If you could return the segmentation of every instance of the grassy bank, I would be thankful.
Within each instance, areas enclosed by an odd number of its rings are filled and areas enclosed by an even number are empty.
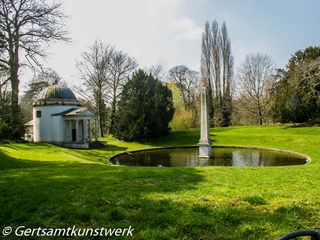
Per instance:
[[[185,145],[195,145],[199,138],[198,130],[172,133],[168,136],[144,143],[126,143],[107,137],[110,146],[104,149],[88,150],[74,150],[61,148],[47,144],[0,144],[0,227],[24,225],[30,227],[63,227],[74,226],[91,228],[102,227],[124,227],[133,226],[135,239],[274,239],[290,231],[320,227],[320,177],[319,173],[320,155],[320,127],[267,126],[265,127],[238,127],[211,129],[212,145],[234,145],[272,147],[305,153],[312,158],[312,162],[306,166],[272,167],[257,168],[251,167],[240,168],[224,167],[169,168],[117,167],[105,164],[106,159],[112,155],[125,151],[154,147]]]

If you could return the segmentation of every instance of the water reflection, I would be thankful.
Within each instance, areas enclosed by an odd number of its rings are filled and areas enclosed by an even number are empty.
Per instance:
[[[294,165],[306,164],[306,160],[299,156],[289,153],[291,154],[275,151],[265,150],[230,148],[225,148],[213,147],[212,152],[213,156],[209,159],[198,159],[198,147],[193,147],[191,148],[172,148],[140,151],[131,153],[125,153],[114,157],[110,159],[113,164],[131,166],[145,166],[186,167],[209,166],[233,166],[237,167],[246,166],[271,166]]]

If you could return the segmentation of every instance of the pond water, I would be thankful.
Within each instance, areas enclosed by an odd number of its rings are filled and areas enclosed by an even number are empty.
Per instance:
[[[307,161],[305,157],[292,153],[286,153],[279,151],[242,148],[230,147],[212,147],[212,157],[209,159],[198,159],[198,147],[182,147],[180,148],[167,148],[155,149],[131,152],[127,152],[114,156],[108,160],[115,165],[136,166],[167,167],[186,167],[209,166],[232,166],[236,167],[247,166],[273,166],[296,165],[301,165],[306,163]]]

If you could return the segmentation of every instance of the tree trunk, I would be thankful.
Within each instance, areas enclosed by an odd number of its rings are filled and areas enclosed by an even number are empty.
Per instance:
[[[263,116],[262,116],[260,104],[259,103],[258,109],[259,123],[261,125],[263,125]]]
[[[13,132],[13,136],[11,137],[18,139],[23,133],[22,117],[20,113],[19,102],[19,78],[18,74],[19,70],[19,52],[18,39],[15,39],[15,44],[11,44],[10,59],[9,58],[10,66],[10,73],[11,91],[12,89],[11,96],[11,124],[15,129],[11,132]]]
[[[99,93],[98,102],[98,113],[99,123],[100,133],[100,137],[104,137],[103,124],[104,126],[104,113],[103,109],[104,111],[103,103],[104,105],[102,98],[101,93]]]
[[[209,114],[209,121],[210,127],[214,127],[214,118],[215,112],[213,100],[212,85],[210,79],[208,81],[208,98]]]
[[[116,90],[114,90],[113,95],[111,110],[110,119],[110,132],[113,133],[114,131],[115,118],[116,108]]]
[[[262,125],[263,125],[263,118],[259,112],[259,124]]]

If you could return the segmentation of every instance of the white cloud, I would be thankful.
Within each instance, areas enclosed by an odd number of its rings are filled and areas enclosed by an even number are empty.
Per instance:
[[[189,18],[183,17],[184,18],[179,18],[172,21],[172,25],[177,35],[176,38],[179,40],[198,41],[201,39],[202,29],[202,28],[198,26]]]
[[[184,64],[192,67],[195,63],[199,61],[198,56],[199,47],[201,43],[201,34],[202,30],[196,25],[192,19],[185,17],[184,4],[184,0],[103,0],[91,0],[90,3],[83,1],[65,1],[62,10],[68,17],[66,24],[71,33],[72,43],[67,45],[61,43],[51,45],[49,51],[52,53],[47,60],[45,65],[57,71],[61,76],[65,80],[72,86],[79,81],[79,74],[75,66],[76,61],[81,59],[81,53],[87,50],[95,39],[99,39],[105,43],[115,45],[117,49],[121,49],[137,59],[140,67],[148,67],[155,64],[161,64],[166,68],[170,68],[176,65]],[[28,77],[24,77],[23,82],[29,81]]]

